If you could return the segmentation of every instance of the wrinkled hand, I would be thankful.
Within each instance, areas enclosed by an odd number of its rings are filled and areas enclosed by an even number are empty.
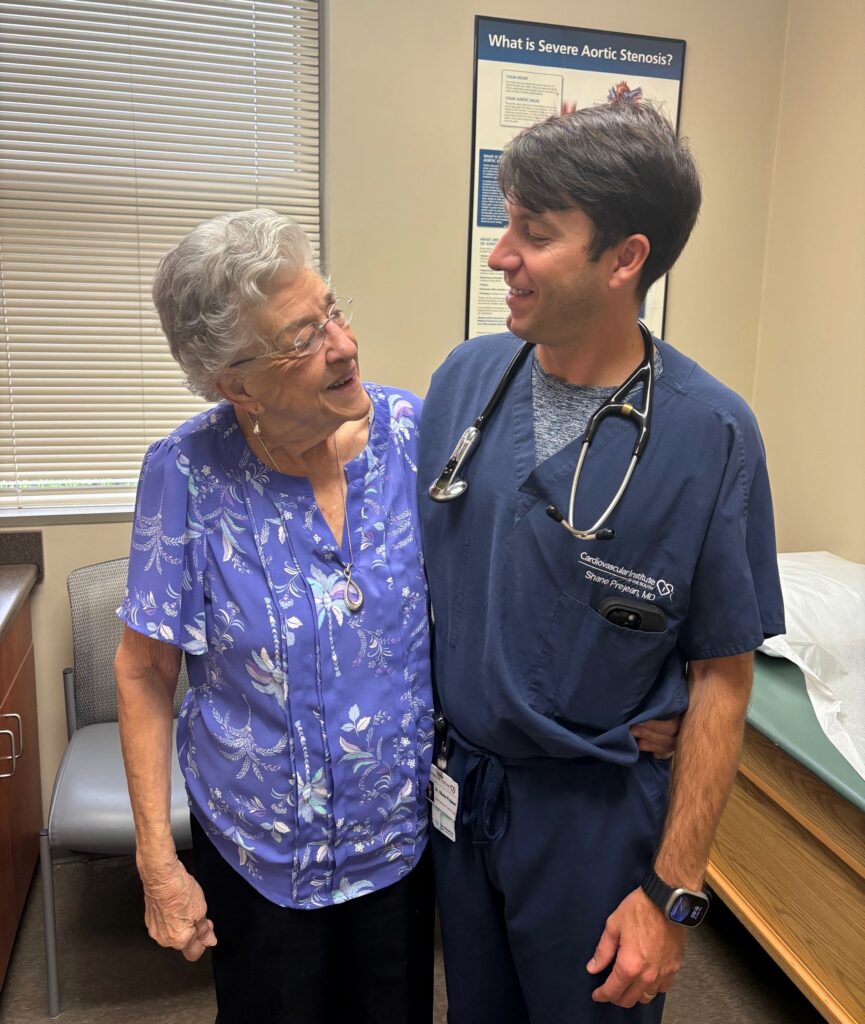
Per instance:
[[[587,965],[589,974],[599,973],[615,961],[612,971],[603,985],[593,991],[592,997],[595,1002],[608,1002],[629,1009],[639,1002],[648,1003],[658,992],[666,992],[671,986],[683,960],[685,937],[685,929],[668,921],[640,888],[630,893],[609,917],[594,955]]]
[[[214,946],[217,942],[212,923],[206,916],[207,909],[204,895],[199,885],[178,860],[170,867],[151,872],[140,868],[145,898],[145,922],[150,936],[161,946],[180,950],[185,958],[190,961],[199,960],[206,948]]]
[[[671,757],[675,751],[682,715],[677,715],[673,718],[652,720],[631,727],[630,731],[637,741],[637,745],[640,750],[652,753],[656,758],[663,759]]]

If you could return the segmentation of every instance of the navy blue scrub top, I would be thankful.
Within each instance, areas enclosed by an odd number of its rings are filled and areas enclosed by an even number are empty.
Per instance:
[[[763,443],[753,414],[743,400],[670,345],[656,340],[664,365],[656,384],[650,438],[623,498],[607,525],[616,530],[613,541],[578,541],[545,514],[550,503],[566,511],[580,439],[536,467],[530,358],[523,364],[485,429],[464,474],[470,485],[463,496],[449,503],[434,503],[427,494],[464,429],[476,419],[521,340],[507,333],[474,339],[459,345],[434,375],[423,409],[418,480],[425,556],[434,620],[434,673],[439,703],[448,721],[470,742],[504,757],[596,757],[623,764],[635,761],[639,752],[628,730],[631,724],[680,712],[687,707],[686,662],[749,652],[784,629],[771,500]],[[633,423],[610,417],[599,429],[582,470],[573,523],[587,529],[610,503],[630,460],[636,435]],[[630,630],[605,620],[597,608],[609,595],[651,603],[665,612],[666,626],[662,633]]]

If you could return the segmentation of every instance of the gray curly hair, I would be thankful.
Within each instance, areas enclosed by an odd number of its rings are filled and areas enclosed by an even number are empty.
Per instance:
[[[218,376],[240,352],[256,341],[264,352],[268,343],[251,326],[249,314],[266,300],[266,284],[279,272],[299,273],[304,267],[313,265],[309,241],[303,229],[289,218],[264,207],[220,215],[197,226],[161,259],[153,281],[152,297],[173,356],[185,374],[190,391],[212,401],[220,397],[213,387]]]

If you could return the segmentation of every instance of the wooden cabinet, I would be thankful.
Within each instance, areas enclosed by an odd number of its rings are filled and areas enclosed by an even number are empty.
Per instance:
[[[21,605],[0,637],[0,986],[5,975],[19,921],[39,855],[39,832],[42,822],[35,679],[29,598]]]
[[[831,1024],[864,1024],[865,1012],[865,815],[801,764],[748,725],[738,776],[715,839],[706,879],[785,972]]]

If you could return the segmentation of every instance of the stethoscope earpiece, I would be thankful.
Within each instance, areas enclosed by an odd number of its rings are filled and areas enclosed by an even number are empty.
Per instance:
[[[615,536],[615,531],[610,528],[603,528],[592,533],[579,531],[572,527],[566,520],[564,515],[556,506],[550,505],[545,510],[547,515],[556,522],[561,524],[575,537],[579,539],[590,540],[612,540]]]

